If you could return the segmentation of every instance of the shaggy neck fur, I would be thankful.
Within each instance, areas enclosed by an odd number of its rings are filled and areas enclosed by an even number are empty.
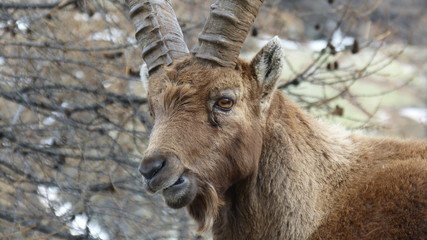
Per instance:
[[[362,182],[364,178],[375,166],[393,164],[394,160],[415,159],[425,160],[427,153],[427,144],[423,141],[406,141],[382,138],[374,138],[350,134],[340,129],[336,130],[331,127],[325,126],[302,111],[279,92],[275,92],[270,107],[267,111],[264,132],[262,155],[255,174],[231,187],[227,192],[225,204],[220,210],[213,228],[214,239],[289,239],[295,240],[308,239],[319,227],[343,196],[353,188],[354,182]]]
[[[256,174],[238,183],[227,192],[226,198],[226,204],[220,211],[220,215],[214,226],[214,233],[215,239],[306,239],[318,225],[325,210],[330,207],[317,200],[319,198],[331,198],[330,191],[332,186],[339,186],[345,179],[345,173],[349,168],[349,160],[352,142],[341,135],[322,126],[315,120],[303,112],[280,93],[276,91],[267,114],[263,144],[263,150]]]

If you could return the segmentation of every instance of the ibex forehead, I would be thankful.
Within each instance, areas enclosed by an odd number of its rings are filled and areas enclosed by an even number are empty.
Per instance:
[[[184,84],[189,84],[196,88],[211,89],[238,88],[251,83],[247,79],[245,71],[244,73],[241,65],[248,65],[247,63],[239,61],[237,68],[222,68],[194,60],[194,58],[189,57],[177,62],[177,63],[165,68],[165,70],[167,77],[167,81],[169,81],[179,85]]]

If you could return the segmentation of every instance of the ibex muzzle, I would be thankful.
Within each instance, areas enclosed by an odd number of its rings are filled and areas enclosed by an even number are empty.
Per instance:
[[[153,193],[161,191],[168,205],[173,208],[180,208],[186,206],[189,202],[193,200],[197,192],[197,185],[193,176],[185,171],[184,167],[179,159],[175,154],[167,152],[158,152],[156,151],[151,153],[147,153],[139,167],[139,171],[143,176],[147,191]]]

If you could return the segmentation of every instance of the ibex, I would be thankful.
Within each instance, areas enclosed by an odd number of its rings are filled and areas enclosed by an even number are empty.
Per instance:
[[[375,138],[347,132],[320,122],[304,112],[275,87],[284,64],[283,51],[277,38],[272,39],[249,63],[238,58],[240,48],[263,1],[259,0],[220,0],[212,5],[210,15],[199,38],[199,48],[190,54],[172,8],[167,0],[137,1],[129,0],[130,14],[136,26],[136,37],[143,50],[143,57],[149,69],[149,105],[154,121],[149,143],[139,168],[148,192],[161,192],[168,206],[175,208],[186,207],[202,231],[212,229],[214,239],[296,239],[427,239],[427,141]]]

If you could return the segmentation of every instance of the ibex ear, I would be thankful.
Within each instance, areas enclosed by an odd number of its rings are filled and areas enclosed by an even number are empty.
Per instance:
[[[251,63],[251,66],[255,72],[256,78],[261,88],[261,105],[264,106],[268,105],[271,95],[276,87],[276,83],[278,79],[281,74],[284,63],[284,58],[283,49],[280,42],[280,39],[276,36],[265,45],[257,54],[253,59]]]

